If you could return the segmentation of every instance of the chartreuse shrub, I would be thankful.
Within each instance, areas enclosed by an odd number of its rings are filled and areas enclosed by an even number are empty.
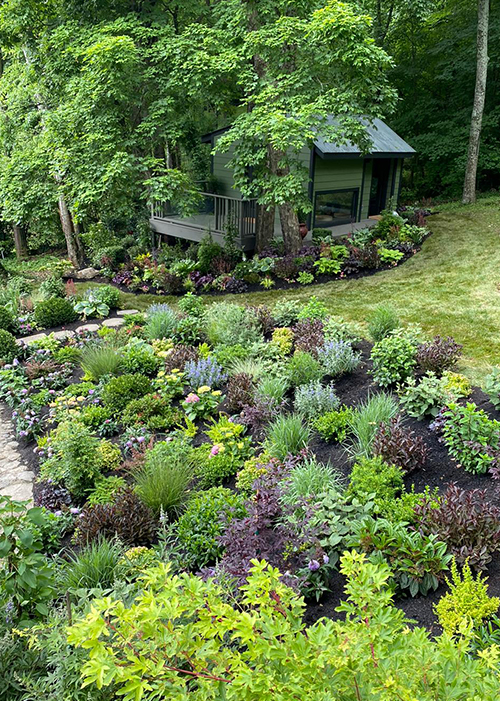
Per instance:
[[[265,698],[288,701],[293,697],[314,699],[334,698],[349,701],[380,698],[428,701],[460,699],[497,700],[499,681],[494,652],[475,658],[469,655],[467,644],[435,640],[422,628],[410,628],[403,612],[393,606],[390,586],[391,571],[385,563],[371,563],[362,553],[344,553],[340,570],[347,578],[344,603],[338,609],[347,615],[341,622],[323,618],[308,629],[303,624],[304,601],[281,582],[279,572],[263,562],[254,561],[238,607],[229,604],[223,587],[212,580],[203,581],[193,575],[172,573],[169,565],[161,564],[144,572],[142,587],[131,602],[112,596],[94,601],[92,612],[77,619],[68,632],[69,644],[85,649],[86,660],[82,665],[83,685],[116,690],[124,701],[134,701],[152,694],[160,698],[195,698],[200,701],[223,698],[227,701],[259,701]],[[167,654],[165,650],[165,629],[169,629]]]
[[[451,635],[465,634],[471,626],[477,628],[495,614],[500,606],[500,599],[496,597],[489,597],[486,581],[481,574],[474,576],[467,561],[463,567],[461,575],[456,564],[453,560],[451,567],[451,578],[446,580],[450,590],[443,596],[435,607],[439,622],[446,634]]]
[[[485,473],[498,459],[497,452],[500,445],[500,422],[490,419],[487,414],[473,403],[468,403],[465,407],[461,405],[452,403],[444,413],[445,423],[443,430],[444,441],[451,456],[467,471],[479,474]]]
[[[362,503],[373,500],[375,512],[379,512],[381,505],[397,496],[404,490],[403,471],[399,467],[385,463],[381,457],[377,456],[373,458],[361,458],[353,467],[348,488],[348,493],[351,497],[356,498]]]
[[[236,473],[241,468],[252,453],[250,437],[244,435],[247,427],[235,421],[231,421],[225,416],[221,416],[218,421],[214,421],[212,426],[206,433],[211,443],[204,443],[196,450],[197,474],[200,486],[206,488],[219,484]]]
[[[151,392],[153,388],[150,380],[145,376],[141,374],[128,374],[113,378],[104,386],[102,393],[102,398],[105,406],[115,413],[123,411],[129,402],[135,399],[138,399]]]
[[[230,490],[222,487],[214,487],[194,495],[189,501],[185,511],[176,523],[176,532],[179,542],[185,553],[187,564],[193,569],[200,569],[208,564],[213,563],[223,555],[223,546],[218,542],[224,531],[225,523],[235,518],[242,518],[246,513],[241,496]]]
[[[314,430],[317,431],[321,438],[327,442],[341,442],[345,440],[350,429],[349,428],[353,413],[352,409],[343,405],[340,409],[327,412],[317,417],[313,423]]]

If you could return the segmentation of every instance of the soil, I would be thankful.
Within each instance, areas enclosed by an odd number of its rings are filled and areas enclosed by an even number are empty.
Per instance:
[[[406,477],[405,484],[409,490],[413,484],[416,491],[423,491],[427,485],[431,488],[438,487],[441,492],[445,491],[448,485],[453,482],[463,489],[486,488],[488,499],[500,507],[500,488],[486,475],[474,475],[457,466],[449,456],[446,448],[435,433],[429,429],[430,420],[421,421],[405,416],[405,425],[425,440],[429,453],[425,468]],[[351,406],[357,405],[375,391],[369,372],[371,364],[369,357],[371,345],[364,341],[358,347],[362,352],[363,360],[357,371],[340,379],[335,385],[337,393],[342,403]],[[404,611],[408,617],[434,634],[441,633],[433,607],[447,590],[446,584],[441,584],[437,590],[426,595],[395,600],[396,606]],[[311,623],[324,616],[334,619],[344,618],[336,610],[343,596],[345,578],[339,573],[335,573],[331,582],[331,592],[323,596],[319,603],[309,604],[305,617],[306,623]],[[347,478],[351,471],[351,464],[344,448],[326,443],[317,436],[311,446],[312,450],[323,463],[329,461]],[[487,569],[490,596],[500,596],[500,553],[496,553]],[[487,397],[479,388],[475,388],[469,399],[495,419],[500,420],[500,413],[492,406]]]

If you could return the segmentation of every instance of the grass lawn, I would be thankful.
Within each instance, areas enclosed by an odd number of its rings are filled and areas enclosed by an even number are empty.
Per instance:
[[[428,218],[433,234],[424,244],[421,252],[400,267],[355,280],[340,280],[321,285],[290,290],[263,291],[245,295],[233,295],[222,297],[206,297],[207,304],[222,299],[255,304],[272,304],[279,299],[288,298],[307,300],[314,294],[325,303],[332,312],[352,321],[363,322],[375,306],[381,303],[391,303],[398,311],[404,322],[418,322],[429,335],[451,335],[464,346],[464,358],[460,369],[478,385],[493,364],[500,364],[500,201],[498,197],[481,199],[476,205],[465,207],[456,203],[442,206],[439,213]],[[123,307],[145,309],[150,303],[164,301],[175,302],[175,297],[139,296],[123,294]]]

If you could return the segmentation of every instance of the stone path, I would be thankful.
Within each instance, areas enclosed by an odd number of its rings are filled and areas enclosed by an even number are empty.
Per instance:
[[[0,414],[0,495],[6,495],[18,500],[31,501],[33,494],[32,485],[35,474],[24,465],[18,449],[18,443],[15,438],[12,423],[8,418]],[[103,326],[117,327],[123,325],[124,321],[122,317],[128,314],[136,314],[139,310],[123,310],[116,313],[121,318],[111,319],[106,319],[102,322]],[[48,334],[38,333],[31,336],[25,337],[21,340],[28,344],[43,338]],[[52,333],[54,337],[63,339],[74,335],[73,331],[64,330]],[[75,330],[85,329],[93,331],[99,329],[99,324],[84,324]]]

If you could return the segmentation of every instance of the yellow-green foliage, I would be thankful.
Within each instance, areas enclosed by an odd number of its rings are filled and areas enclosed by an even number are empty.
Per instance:
[[[287,327],[281,327],[275,329],[273,333],[271,343],[277,350],[280,356],[284,357],[290,354],[292,350],[294,335],[292,330]]]
[[[447,371],[443,374],[442,383],[443,389],[448,393],[457,398],[462,397],[466,397],[470,395],[472,391],[472,384],[468,378],[461,374]]]
[[[236,486],[240,491],[251,492],[254,481],[258,478],[267,473],[268,469],[267,463],[270,457],[263,454],[255,456],[245,461],[243,468],[237,473],[236,482]]]
[[[98,448],[98,452],[102,469],[106,471],[111,470],[116,470],[120,467],[121,459],[122,461],[121,454],[119,447],[106,440],[101,440]]]
[[[467,562],[464,566],[462,576],[458,571],[457,565],[454,561],[451,570],[451,580],[447,579],[450,591],[442,597],[435,607],[439,622],[446,634],[456,635],[467,629],[471,625],[476,627],[497,612],[500,605],[500,599],[496,597],[489,597],[485,580],[479,573],[475,579]]]

